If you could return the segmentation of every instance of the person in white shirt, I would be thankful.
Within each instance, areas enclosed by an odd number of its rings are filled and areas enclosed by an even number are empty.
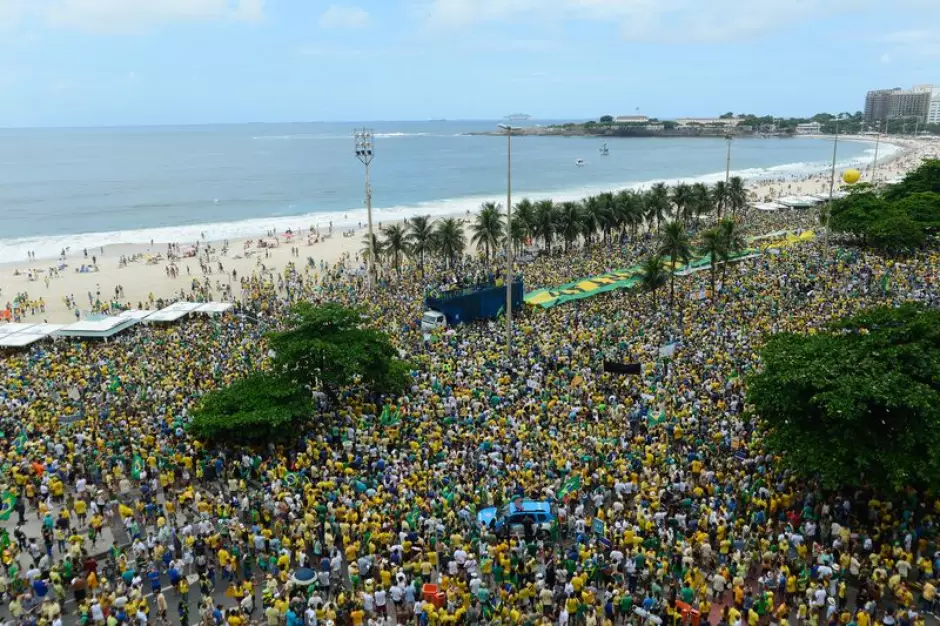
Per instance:
[[[383,618],[387,610],[387,593],[384,588],[377,588],[374,594],[375,606],[376,613]]]

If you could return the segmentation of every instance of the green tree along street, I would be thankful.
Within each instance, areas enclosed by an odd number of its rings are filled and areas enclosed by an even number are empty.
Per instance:
[[[277,374],[297,384],[313,389],[318,389],[335,398],[342,386],[360,382],[379,394],[401,390],[406,382],[407,364],[401,361],[386,334],[376,330],[363,327],[359,311],[331,303],[316,306],[303,302],[296,305],[293,311],[292,328],[271,334],[269,339],[270,347],[274,350],[273,369]]]
[[[940,229],[940,160],[931,160],[926,162],[916,170],[908,174],[904,181],[881,191],[869,185],[860,185],[847,196],[833,202],[831,208],[830,226],[833,232],[849,235],[861,244],[889,254],[899,254],[923,245],[927,235]]]
[[[764,370],[749,377],[747,399],[763,423],[766,445],[799,475],[819,479],[827,489],[868,485],[883,491],[899,491],[910,484],[921,489],[940,480],[940,311],[907,303],[897,308],[879,307],[842,320],[815,335],[783,333],[772,336],[761,351]]]
[[[302,301],[294,307],[289,329],[269,334],[267,343],[274,352],[269,371],[256,372],[222,389],[211,392],[203,398],[195,412],[190,428],[196,437],[212,441],[244,442],[256,443],[279,438],[310,419],[314,413],[313,392],[319,391],[335,401],[342,389],[350,385],[362,385],[374,393],[397,393],[407,386],[411,365],[397,357],[398,353],[385,333],[364,327],[359,311],[331,303],[317,306]]]
[[[298,426],[311,419],[313,408],[310,391],[267,372],[257,372],[226,387],[207,394],[195,412],[189,427],[190,432],[198,439],[222,443],[260,443],[274,440],[287,439],[296,435]]]

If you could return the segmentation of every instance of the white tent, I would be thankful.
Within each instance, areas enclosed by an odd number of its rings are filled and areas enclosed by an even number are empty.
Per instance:
[[[208,302],[200,306],[193,312],[207,314],[217,314],[226,312],[234,308],[233,303],[221,302]]]
[[[130,318],[140,320],[144,319],[156,311],[150,310],[146,310],[132,309],[130,310],[124,311],[119,314],[119,317]]]
[[[146,322],[174,322],[197,310],[201,305],[200,303],[182,302],[177,302],[161,310],[151,314],[142,319]]]

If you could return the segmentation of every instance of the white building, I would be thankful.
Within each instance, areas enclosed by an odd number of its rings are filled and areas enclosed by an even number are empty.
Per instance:
[[[617,116],[614,121],[617,123],[638,123],[645,124],[649,122],[649,118],[644,115],[623,115],[621,116]]]
[[[813,134],[813,135],[821,133],[822,124],[818,122],[811,122],[807,123],[798,124],[795,129],[796,134],[807,135]]]
[[[679,127],[685,127],[694,125],[707,126],[713,126],[736,127],[742,120],[735,118],[678,118],[675,121]]]
[[[926,123],[931,124],[940,124],[940,87],[931,87],[931,98],[926,118]]]

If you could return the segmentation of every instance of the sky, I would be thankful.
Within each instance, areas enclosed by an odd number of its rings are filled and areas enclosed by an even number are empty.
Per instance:
[[[125,125],[365,120],[498,119],[510,113],[527,113],[538,119],[594,119],[602,115],[645,114],[653,117],[714,116],[727,111],[785,116],[860,110],[868,89],[940,82],[940,0],[515,0],[127,0],[0,0],[0,127]]]

